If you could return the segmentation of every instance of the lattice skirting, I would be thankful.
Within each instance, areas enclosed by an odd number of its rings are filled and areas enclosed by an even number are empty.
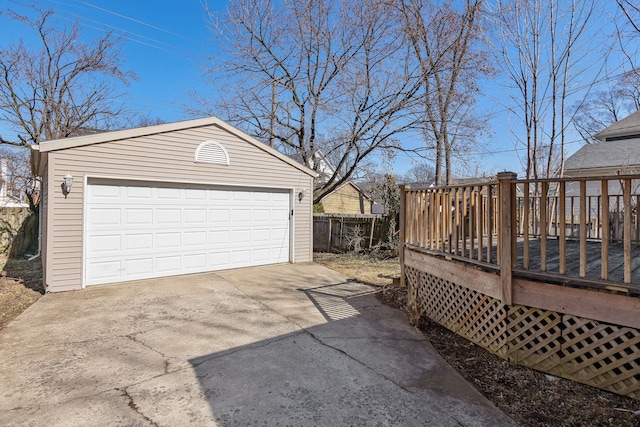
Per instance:
[[[411,267],[405,266],[409,309],[416,318],[425,316],[514,364],[521,365],[627,396],[640,399],[640,331],[634,328],[625,327],[546,310],[518,305],[509,306],[494,298]]]

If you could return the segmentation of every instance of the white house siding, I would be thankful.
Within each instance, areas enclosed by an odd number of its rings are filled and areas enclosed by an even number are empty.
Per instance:
[[[78,289],[82,283],[84,187],[86,176],[97,177],[129,178],[139,180],[185,182],[269,188],[283,188],[306,189],[307,195],[301,202],[294,196],[294,210],[302,215],[294,216],[294,262],[312,261],[311,228],[312,176],[287,164],[273,155],[260,149],[215,125],[128,139],[94,144],[49,152],[49,167],[55,169],[51,183],[53,190],[49,195],[51,217],[47,261],[49,269],[46,282],[50,291]],[[220,142],[228,150],[231,166],[202,163],[194,163],[193,158],[197,145],[209,139]],[[73,187],[66,200],[58,187],[67,172],[74,176]]]

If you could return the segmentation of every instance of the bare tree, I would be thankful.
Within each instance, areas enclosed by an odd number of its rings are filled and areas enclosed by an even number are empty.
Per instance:
[[[209,71],[216,85],[226,89],[222,96],[226,102],[216,106],[225,112],[226,118],[265,142],[298,159],[304,164],[316,170],[321,167],[318,152],[325,159],[331,159],[332,172],[314,194],[314,203],[350,178],[361,164],[377,151],[401,149],[397,136],[415,126],[416,119],[410,116],[410,108],[419,98],[421,85],[416,70],[412,68],[396,21],[385,1],[357,0],[346,2],[318,0],[284,1],[256,0],[235,0],[230,2],[227,16],[220,19],[210,14],[215,33],[227,48],[224,55],[213,60]]]
[[[407,183],[414,183],[423,186],[428,186],[436,182],[435,175],[436,175],[434,167],[430,164],[426,162],[419,162],[410,168],[405,175],[400,178],[401,181]]]
[[[640,34],[640,5],[634,0],[616,0],[616,2],[631,25],[636,32]]]
[[[591,26],[598,8],[598,0],[570,0],[566,1],[550,0],[497,0],[489,11],[494,30],[492,36],[498,56],[497,60],[514,90],[511,101],[507,106],[523,126],[513,129],[513,134],[526,148],[526,178],[548,177],[557,174],[562,174],[567,131],[571,118],[568,113],[567,103],[572,95],[576,95],[578,82],[583,85],[586,70],[593,67],[593,63],[604,64],[604,59],[593,46],[585,46],[588,36],[585,30]]]
[[[110,129],[123,110],[124,103],[118,99],[116,91],[117,84],[125,84],[136,76],[122,70],[119,51],[119,40],[109,33],[91,43],[80,42],[80,31],[77,23],[63,28],[55,22],[53,11],[34,8],[35,19],[12,11],[2,11],[0,14],[22,23],[36,34],[40,46],[30,46],[23,40],[0,49],[0,117],[12,126],[17,135],[17,140],[7,140],[0,137],[0,143],[23,146],[47,140],[60,138],[79,133],[83,127]]]
[[[604,89],[593,92],[583,101],[576,105],[575,118],[573,123],[580,136],[588,143],[598,142],[595,135],[611,124],[640,109],[640,75],[635,71],[622,74]]]
[[[400,13],[413,54],[417,58],[421,72],[421,79],[426,95],[418,112],[423,118],[423,132],[427,141],[433,141],[435,150],[435,179],[437,184],[451,183],[452,156],[458,146],[464,143],[473,144],[486,126],[486,121],[475,116],[473,110],[478,90],[477,79],[492,72],[485,53],[478,48],[478,40],[480,31],[478,17],[483,0],[465,0],[460,10],[455,9],[454,2],[445,2],[441,5],[427,0],[398,0],[395,4]]]

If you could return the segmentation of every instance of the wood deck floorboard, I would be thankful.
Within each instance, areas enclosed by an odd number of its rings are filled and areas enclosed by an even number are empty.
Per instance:
[[[585,277],[580,278],[580,241],[569,238],[566,242],[566,272],[563,276],[569,283],[572,279],[592,281],[601,281],[601,243],[597,241],[587,241],[587,265]],[[624,284],[624,257],[623,244],[619,242],[609,242],[608,258],[609,262],[608,281],[620,284],[629,285],[640,293],[640,245],[632,244],[632,279],[631,284]],[[547,262],[545,272],[541,268],[541,243],[539,239],[529,238],[529,267],[527,271],[535,274],[548,273],[559,275],[560,255],[559,240],[554,238],[548,239],[546,253]],[[524,240],[520,237],[517,243],[517,253],[516,270],[524,270]],[[497,265],[497,259],[498,249],[495,240],[491,252],[491,263]],[[486,242],[483,243],[481,261],[488,262],[486,251]],[[447,253],[468,257],[468,251],[464,254],[460,251],[453,250]],[[478,260],[478,246],[476,241],[473,253],[473,260]],[[469,241],[465,246],[469,248]],[[458,248],[463,248],[461,243]]]

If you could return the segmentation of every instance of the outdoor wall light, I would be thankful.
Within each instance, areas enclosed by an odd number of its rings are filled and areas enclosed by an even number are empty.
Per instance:
[[[65,197],[66,198],[69,193],[70,193],[73,181],[73,177],[68,173],[63,177],[62,187],[63,193]]]
[[[304,197],[305,197],[306,193],[306,189],[302,189],[298,194],[298,198],[300,202],[301,202]]]

